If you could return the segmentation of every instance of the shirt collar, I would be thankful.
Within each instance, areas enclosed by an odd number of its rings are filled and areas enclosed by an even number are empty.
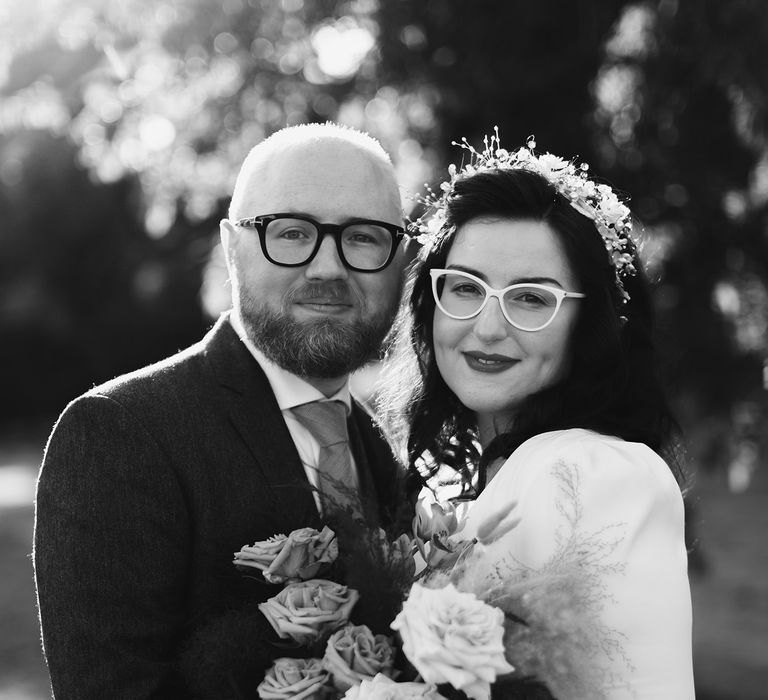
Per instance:
[[[230,321],[233,328],[249,351],[262,368],[270,384],[280,409],[287,410],[308,402],[327,400],[340,400],[345,404],[348,415],[351,410],[351,398],[348,381],[344,383],[338,392],[330,397],[325,397],[323,393],[300,377],[286,370],[273,362],[251,342],[246,333],[238,313],[233,311],[230,315]]]

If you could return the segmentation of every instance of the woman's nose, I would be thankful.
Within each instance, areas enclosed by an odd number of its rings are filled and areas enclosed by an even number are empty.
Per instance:
[[[511,328],[502,311],[499,298],[494,297],[488,299],[484,307],[481,311],[475,318],[473,331],[476,337],[483,342],[488,343],[505,338],[508,334]]]

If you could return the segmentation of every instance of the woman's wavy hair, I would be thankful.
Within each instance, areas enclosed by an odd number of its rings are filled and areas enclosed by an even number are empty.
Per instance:
[[[622,280],[630,299],[625,303],[616,282],[615,269],[593,221],[579,212],[542,176],[525,170],[495,169],[464,176],[455,181],[453,194],[447,201],[446,222],[436,241],[421,250],[410,271],[377,396],[377,409],[382,427],[417,480],[423,483],[445,464],[460,473],[465,490],[471,493],[473,476],[479,489],[483,489],[485,465],[499,457],[506,457],[528,438],[547,431],[572,428],[583,428],[645,444],[664,457],[680,483],[684,479],[677,456],[678,427],[664,393],[652,337],[653,313],[649,285],[639,263],[637,274]],[[579,301],[579,313],[568,348],[571,355],[568,372],[556,383],[526,398],[516,412],[514,422],[479,455],[475,418],[444,382],[436,365],[433,348],[432,323],[435,308],[429,270],[444,267],[458,229],[476,219],[532,220],[548,224],[556,235],[586,297]]]

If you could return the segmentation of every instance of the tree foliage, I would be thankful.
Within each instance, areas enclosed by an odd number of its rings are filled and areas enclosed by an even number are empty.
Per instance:
[[[540,149],[589,161],[597,174],[632,194],[632,206],[645,230],[645,249],[653,255],[665,350],[675,359],[672,387],[685,414],[695,421],[726,420],[733,405],[765,405],[759,374],[768,354],[766,326],[768,322],[766,207],[768,200],[768,64],[759,53],[768,41],[768,5],[758,0],[688,0],[571,2],[567,0],[450,2],[446,0],[223,0],[29,0],[22,5],[0,4],[0,238],[0,325],[5,387],[24,392],[27,368],[53,362],[25,409],[51,410],[89,384],[169,352],[200,334],[205,322],[198,297],[209,251],[242,157],[258,140],[286,124],[331,118],[372,132],[391,151],[406,191],[441,178],[441,170],[459,155],[449,142],[465,137],[476,144],[498,124],[504,144],[514,148],[535,132]]]

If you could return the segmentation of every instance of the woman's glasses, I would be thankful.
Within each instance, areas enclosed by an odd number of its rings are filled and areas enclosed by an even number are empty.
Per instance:
[[[434,298],[437,305],[441,312],[452,318],[460,320],[473,318],[483,310],[490,298],[495,297],[498,301],[504,316],[511,325],[519,330],[531,332],[541,330],[553,321],[565,298],[584,298],[585,294],[565,291],[559,288],[531,283],[515,284],[502,289],[495,289],[474,275],[456,270],[432,269],[430,273]]]

